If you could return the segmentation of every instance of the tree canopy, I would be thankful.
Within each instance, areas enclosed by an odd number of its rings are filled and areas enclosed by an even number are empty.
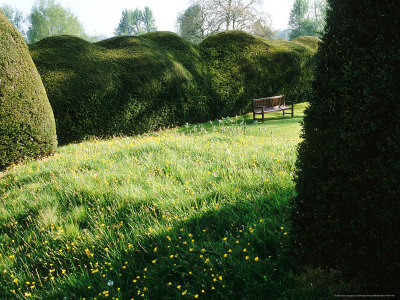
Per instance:
[[[290,14],[289,25],[291,31],[289,37],[290,39],[294,39],[300,36],[319,36],[323,30],[325,23],[325,19],[326,9],[327,5],[326,0],[295,0],[295,1]]]
[[[199,43],[203,39],[205,38],[205,31],[203,27],[204,23],[202,19],[202,15],[201,6],[197,4],[193,4],[187,9],[178,17],[177,24],[179,34],[185,39],[195,43]]]
[[[206,37],[218,32],[229,30],[239,30],[246,31],[265,38],[271,38],[273,34],[271,27],[269,16],[261,13],[260,4],[263,2],[259,0],[194,0],[189,8],[184,11],[178,18],[177,23],[178,30],[181,36],[193,42],[198,42],[202,40]]]
[[[31,43],[36,42],[46,37],[60,35],[73,35],[84,38],[88,38],[83,27],[76,16],[68,9],[57,3],[53,0],[37,0],[34,5],[28,18],[30,22],[30,25],[27,34],[28,41]]]
[[[119,23],[115,31],[115,35],[119,36],[128,35],[135,35],[135,36],[149,32],[156,31],[155,19],[152,10],[147,6],[142,10],[139,9],[131,10],[126,9],[122,11],[122,15]]]

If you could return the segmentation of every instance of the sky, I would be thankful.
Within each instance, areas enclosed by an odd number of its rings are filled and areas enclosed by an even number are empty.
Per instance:
[[[171,31],[176,32],[176,22],[178,15],[190,6],[190,0],[94,0],[55,0],[60,3],[65,7],[70,8],[73,13],[78,16],[79,21],[84,25],[86,32],[90,35],[104,35],[111,37],[120,20],[122,10],[127,9],[133,10],[137,8],[142,9],[148,5],[153,12],[156,20],[157,29],[161,31]],[[271,16],[273,29],[284,29],[288,27],[288,22],[291,8],[295,0],[265,0],[262,6],[263,10]],[[28,15],[35,0],[0,0],[0,5],[7,4],[21,10]]]

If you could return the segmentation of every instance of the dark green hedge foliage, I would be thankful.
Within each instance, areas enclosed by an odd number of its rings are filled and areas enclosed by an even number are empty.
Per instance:
[[[5,15],[0,10],[0,170],[12,164],[27,158],[36,158],[50,153],[54,151],[57,145],[54,117],[40,77],[30,56],[29,51],[22,37],[16,28],[10,23]]]
[[[251,99],[284,94],[289,101],[300,102],[306,101],[310,98],[312,89],[311,84],[313,77],[314,56],[317,49],[319,40],[314,37],[305,37],[291,42],[287,41],[271,41],[238,31],[228,31],[205,39],[200,45],[201,52],[211,80],[211,91],[213,96],[215,109],[223,116],[241,114],[251,110]]]
[[[91,136],[102,137],[116,135],[130,135],[189,122],[198,122],[238,114],[248,110],[252,98],[284,93],[294,100],[308,100],[311,88],[313,56],[316,51],[318,39],[304,38],[307,42],[300,41],[290,42],[274,42],[263,40],[242,32],[228,32],[208,38],[199,46],[184,40],[172,33],[164,32],[155,32],[136,37],[118,37],[92,44],[78,38],[69,36],[52,37],[30,45],[31,54],[42,78],[55,114],[58,137],[61,144],[82,140]]]
[[[352,276],[365,286],[364,292],[399,295],[400,269],[400,204],[400,39],[400,7],[397,0],[356,0],[346,1],[330,0],[326,31],[319,49],[314,94],[304,120],[303,141],[299,148],[297,179],[297,197],[294,202],[291,234],[299,258],[306,263],[312,263],[343,270],[347,275]]]

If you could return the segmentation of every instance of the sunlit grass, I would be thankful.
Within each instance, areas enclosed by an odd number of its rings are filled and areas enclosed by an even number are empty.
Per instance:
[[[283,117],[279,114],[270,114],[264,124],[252,122],[250,115],[172,129],[140,136],[88,141],[83,143],[59,148],[55,156],[41,161],[33,161],[13,168],[0,176],[0,295],[5,298],[60,299],[119,299],[202,298],[275,299],[283,296],[289,287],[293,287],[293,278],[289,277],[290,262],[283,253],[288,234],[287,227],[288,200],[294,196],[293,174],[302,113],[305,105],[296,105],[295,118]]]

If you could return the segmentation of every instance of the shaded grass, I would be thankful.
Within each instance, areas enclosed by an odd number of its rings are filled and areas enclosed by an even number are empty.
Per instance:
[[[293,172],[301,118],[282,117],[278,114],[269,114],[264,124],[254,124],[249,115],[158,132],[135,137],[104,140],[93,140],[60,148],[55,156],[46,160],[29,162],[11,169],[0,178],[0,294],[3,298],[32,299],[113,299],[172,299],[181,298],[197,299],[262,299],[326,297],[333,295],[325,289],[304,287],[303,282],[332,279],[332,276],[301,275],[295,275],[295,266],[287,253],[287,216],[289,209],[289,199],[294,196]],[[296,114],[301,117],[305,104],[296,105]]]

